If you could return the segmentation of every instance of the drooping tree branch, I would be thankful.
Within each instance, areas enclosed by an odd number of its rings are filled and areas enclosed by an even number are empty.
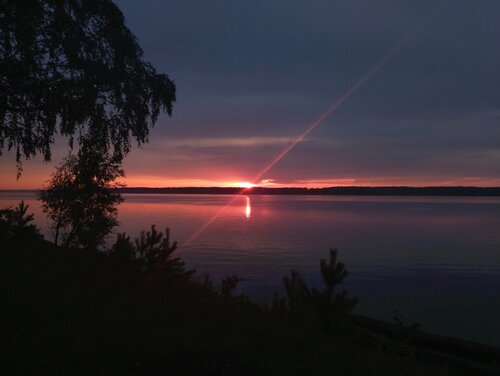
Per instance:
[[[140,145],[148,141],[149,131],[163,111],[171,116],[176,90],[175,85],[167,75],[158,73],[152,65],[143,59],[143,52],[134,36],[125,24],[123,14],[111,0],[0,0],[0,154],[5,149],[15,149],[18,166],[23,156],[28,159],[41,153],[46,161],[51,159],[51,149],[56,133],[68,137],[71,148],[75,138],[83,145],[91,146],[94,151],[107,152],[109,148],[113,155],[120,160],[129,152],[132,139]]]

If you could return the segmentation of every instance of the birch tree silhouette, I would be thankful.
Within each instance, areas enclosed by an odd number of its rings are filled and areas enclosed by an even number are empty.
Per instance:
[[[130,149],[132,139],[140,145],[148,141],[149,131],[162,111],[171,116],[176,90],[175,85],[167,75],[158,73],[154,67],[143,59],[143,52],[134,36],[125,24],[123,14],[111,0],[1,0],[0,5],[0,151],[15,149],[19,175],[22,156],[28,159],[41,153],[46,161],[50,160],[55,134],[67,136],[71,149],[77,136],[78,143],[106,155],[110,149],[114,159],[120,162]]]

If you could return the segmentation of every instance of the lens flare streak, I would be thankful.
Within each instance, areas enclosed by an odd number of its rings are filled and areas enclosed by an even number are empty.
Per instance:
[[[431,13],[409,34],[404,38],[364,75],[348,90],[338,99],[322,114],[313,122],[286,147],[266,166],[250,181],[252,186],[262,179],[264,175],[268,172],[300,142],[304,140],[313,130],[335,111],[353,94],[367,81],[387,63],[405,46],[430,22],[436,17],[443,12],[448,4],[448,0],[445,1]],[[237,199],[237,195],[225,205],[186,241],[182,245],[186,246],[199,236],[221,213]],[[246,191],[243,189],[240,195]]]
[[[268,172],[298,144],[302,141],[319,125],[334,112],[365,83],[376,73],[390,61],[393,57],[421,32],[424,27],[435,18],[444,11],[450,0],[446,0],[423,20],[413,31],[404,38],[381,59],[348,90],[339,98],[323,113],[314,121],[287,146],[249,182],[249,188],[262,179],[264,175]],[[224,205],[182,244],[178,249],[187,246],[193,241],[208,227],[215,221],[226,208],[234,203],[241,195],[247,193],[248,187],[232,198]],[[134,295],[138,293],[163,269],[164,265],[160,265],[157,269],[148,274],[142,282],[132,293],[126,300],[128,300]],[[247,205],[245,214],[249,219],[251,211],[249,204],[249,198],[247,197]]]
[[[438,8],[419,24],[415,30],[403,39],[363,76],[347,91],[336,101],[321,115],[313,122],[286,147],[276,156],[274,160],[263,169],[253,178],[252,183],[257,182],[297,145],[302,141],[320,124],[329,116],[334,112],[353,94],[400,51],[405,46],[431,21],[443,11],[448,2],[446,1]]]

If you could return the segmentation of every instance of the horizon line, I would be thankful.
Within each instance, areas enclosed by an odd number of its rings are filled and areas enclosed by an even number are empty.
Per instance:
[[[292,186],[271,187],[267,186],[259,186],[257,185],[252,187],[230,186],[218,186],[214,185],[212,186],[160,186],[155,187],[141,186],[131,186],[119,187],[120,190],[127,189],[236,189],[247,190],[249,191],[253,189],[268,189],[272,190],[279,189],[295,189],[312,190],[335,189],[344,189],[351,188],[362,189],[385,188],[403,188],[422,189],[437,188],[450,189],[454,188],[481,189],[500,189],[500,186],[454,185],[376,185],[370,186],[360,185],[362,186],[354,185],[342,185],[336,186],[314,187]],[[44,189],[42,188],[26,188],[22,189],[10,188],[0,188],[0,192],[11,191],[39,191]]]

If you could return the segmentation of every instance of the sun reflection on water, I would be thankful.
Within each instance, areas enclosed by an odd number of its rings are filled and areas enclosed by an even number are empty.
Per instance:
[[[245,216],[247,220],[249,220],[251,216],[251,204],[250,197],[248,196],[246,196],[246,197]]]

